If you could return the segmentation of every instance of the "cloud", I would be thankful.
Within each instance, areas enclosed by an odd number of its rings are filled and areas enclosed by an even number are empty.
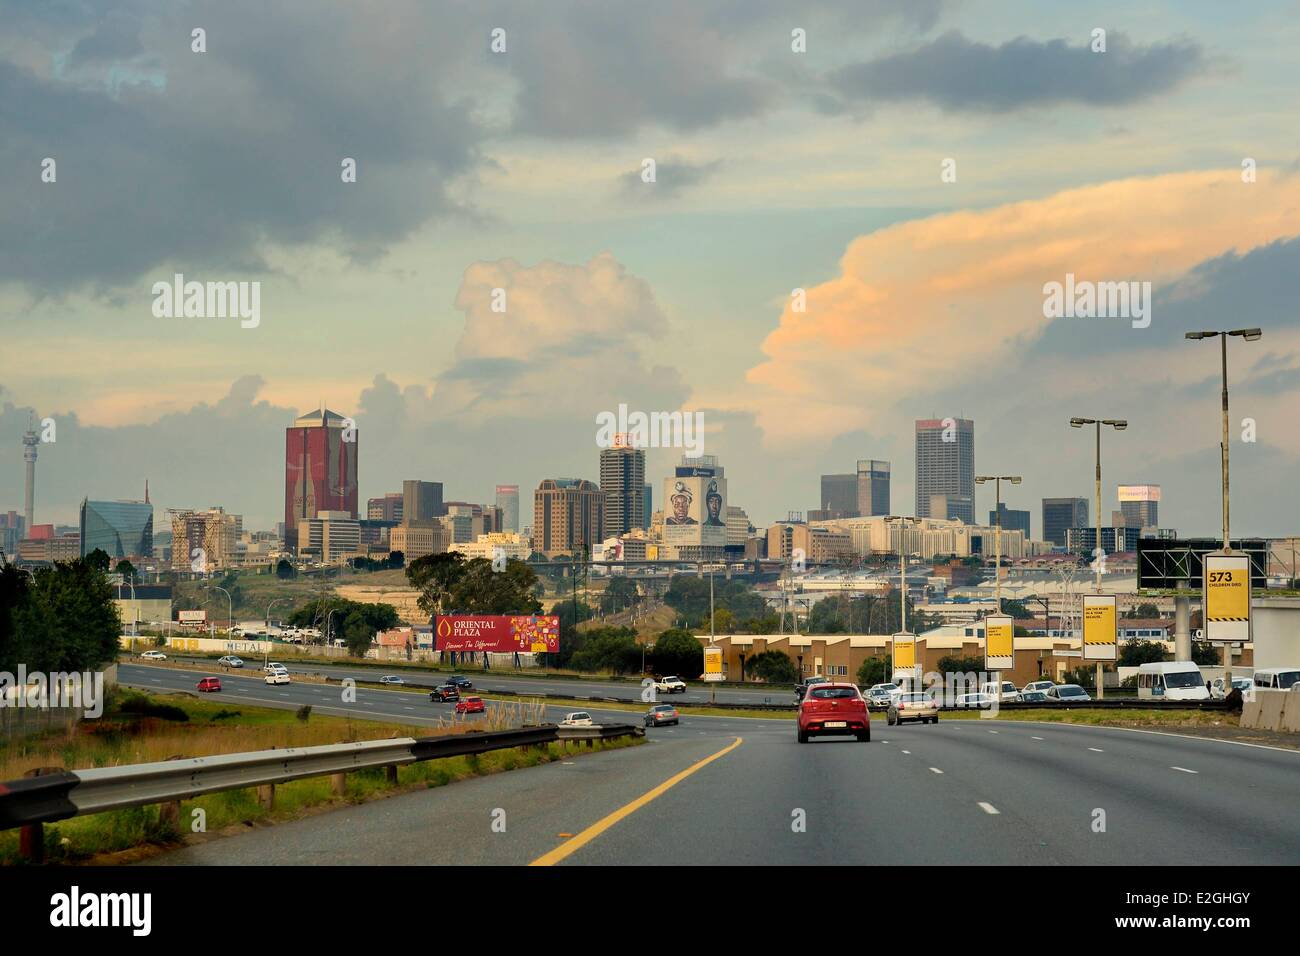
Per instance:
[[[1068,103],[1096,106],[1117,106],[1140,101],[1175,88],[1206,68],[1206,58],[1199,44],[1183,39],[1143,46],[1132,43],[1123,33],[1109,32],[1106,53],[1093,53],[1088,37],[1071,46],[1064,38],[1040,42],[1023,36],[997,46],[972,41],[951,30],[918,48],[835,70],[827,77],[832,88],[848,99],[870,103],[925,100],[951,112],[976,111],[996,113]]]
[[[656,201],[675,198],[683,191],[697,186],[715,174],[723,165],[720,160],[701,163],[671,157],[655,163],[655,182],[649,184],[643,180],[640,167],[619,177],[621,195],[627,199]]]

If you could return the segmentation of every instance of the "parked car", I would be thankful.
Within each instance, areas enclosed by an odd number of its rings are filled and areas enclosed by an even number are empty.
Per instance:
[[[405,681],[400,676],[394,675],[385,675],[380,677],[378,682],[382,684],[400,685],[404,685]]]
[[[271,685],[289,684],[291,680],[289,673],[285,670],[267,672],[264,679],[266,684]]]
[[[154,650],[152,651],[146,651],[140,655],[142,660],[161,661],[167,659],[167,655],[159,651]]]
[[[1231,682],[1233,689],[1240,691],[1244,700],[1250,700],[1255,690],[1255,683],[1252,677],[1233,677]],[[1223,700],[1226,696],[1224,684],[1224,678],[1220,677],[1212,680],[1210,691],[1211,698],[1215,700]]]
[[[1021,695],[1021,702],[1026,703],[1041,703],[1048,702],[1050,698],[1045,690],[1022,690]]]
[[[939,705],[937,700],[932,694],[922,693],[907,693],[899,696],[888,708],[887,721],[888,725],[900,725],[906,721],[918,721],[924,723],[937,723],[939,719]]]
[[[595,725],[589,713],[583,712],[572,712],[567,714],[560,722],[560,726],[577,726],[590,727]]]
[[[996,702],[996,698],[982,693],[968,693],[957,696],[954,702],[954,706],[959,707],[992,707]]]
[[[219,658],[217,662],[220,665],[231,668],[241,668],[245,665],[241,658],[233,655],[227,655]]]
[[[219,679],[215,677],[206,677],[199,680],[196,686],[197,690],[201,692],[218,692],[223,690]]]
[[[454,685],[449,684],[445,684],[436,687],[431,691],[429,696],[431,701],[440,702],[456,702],[460,700],[460,696],[458,690]]]
[[[446,682],[455,686],[461,690],[473,690],[473,683],[467,678],[460,675],[452,675],[447,678]]]
[[[660,678],[656,678],[654,682],[654,687],[657,692],[668,693],[684,693],[688,690],[686,683],[676,676],[667,676]]]
[[[676,707],[670,704],[663,704],[652,707],[643,717],[644,726],[648,727],[669,724],[679,725],[679,715]]]
[[[457,702],[455,706],[455,712],[458,714],[485,713],[485,703],[481,697],[471,696]]]
[[[1013,702],[1019,702],[1022,694],[1011,680],[1004,680],[999,683],[995,682],[989,682],[982,685],[979,692],[990,697],[997,696],[1002,703]]]
[[[809,686],[799,706],[797,721],[797,738],[799,743],[807,743],[810,737],[818,735],[854,735],[859,742],[870,741],[870,718],[866,702],[855,684],[825,681]]]
[[[1300,667],[1294,666],[1258,669],[1253,672],[1253,684],[1255,688],[1286,690],[1293,690],[1300,685]]]
[[[1064,685],[1055,685],[1047,691],[1047,699],[1054,703],[1077,703],[1091,701],[1090,697],[1078,684],[1066,684]]]
[[[870,691],[882,690],[886,692],[891,703],[898,698],[897,697],[903,693],[903,689],[897,682],[884,682],[873,685]]]
[[[1022,698],[1025,693],[1040,692],[1044,693],[1051,687],[1055,685],[1055,681],[1046,679],[1028,682],[1021,690]]]

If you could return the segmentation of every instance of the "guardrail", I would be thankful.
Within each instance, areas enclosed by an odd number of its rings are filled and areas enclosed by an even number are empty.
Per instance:
[[[395,783],[397,767],[416,762],[574,740],[594,747],[594,740],[644,735],[643,727],[627,724],[586,727],[560,727],[553,725],[494,732],[475,732],[427,738],[401,738],[180,759],[125,766],[48,772],[0,783],[0,829],[23,828],[19,847],[24,856],[39,861],[43,844],[42,824],[84,815],[151,804],[163,804],[172,818],[178,818],[180,801],[219,791],[258,787],[260,800],[268,810],[274,803],[274,785],[311,777],[333,776],[335,793],[344,793],[347,772],[385,768]]]

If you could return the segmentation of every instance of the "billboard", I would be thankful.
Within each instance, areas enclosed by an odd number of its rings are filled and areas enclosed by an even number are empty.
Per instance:
[[[1083,636],[1082,659],[1092,661],[1117,661],[1117,612],[1116,595],[1083,594]]]
[[[1212,642],[1240,643],[1250,641],[1251,569],[1250,556],[1243,554],[1205,554],[1204,559],[1204,638]]]
[[[990,615],[984,618],[985,635],[986,639],[985,670],[992,672],[1014,669],[1014,648],[1013,644],[1014,624],[1013,619],[1006,615]]]
[[[668,477],[664,482],[664,516],[663,543],[672,547],[695,546],[726,547],[726,505],[727,483],[725,478],[704,475],[694,476]]]
[[[723,655],[722,648],[717,646],[705,646],[704,651],[704,680],[717,682],[724,680],[722,665]]]
[[[1159,502],[1161,498],[1161,485],[1118,485],[1118,501],[1123,502]]]
[[[207,619],[206,610],[201,609],[199,610],[179,610],[177,620],[179,624],[187,625],[202,626],[206,625]]]
[[[436,618],[435,631],[435,646],[438,651],[512,653],[558,652],[559,624],[557,616],[493,615],[441,615]]]
[[[893,679],[910,676],[917,678],[922,677],[916,651],[916,640],[915,635],[907,632],[900,632],[892,635],[893,659],[893,673],[889,676]]]

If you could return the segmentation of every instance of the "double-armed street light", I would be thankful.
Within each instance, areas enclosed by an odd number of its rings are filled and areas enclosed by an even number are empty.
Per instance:
[[[974,480],[976,484],[983,484],[991,481],[995,483],[995,579],[996,609],[998,614],[1002,614],[1001,585],[1001,549],[1000,545],[1001,515],[1000,482],[1005,480],[1014,485],[1022,482],[1022,476],[976,476]]]

